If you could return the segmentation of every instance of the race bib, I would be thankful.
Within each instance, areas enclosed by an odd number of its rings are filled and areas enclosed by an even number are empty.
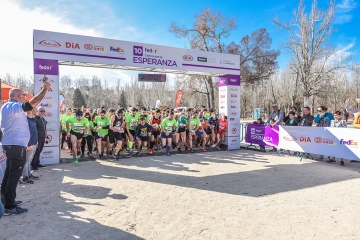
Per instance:
[[[180,122],[179,127],[183,128],[187,126],[185,125],[187,124],[181,123]]]
[[[83,129],[83,127],[81,126],[74,126],[74,130],[75,130],[79,131]]]
[[[164,129],[167,129],[165,130],[169,132],[172,131],[172,126],[168,126]]]
[[[130,125],[132,127],[136,127],[136,122],[131,122]]]
[[[221,129],[225,129],[225,127],[221,125],[218,127]]]
[[[104,138],[104,135],[100,134],[97,135],[101,138]]]

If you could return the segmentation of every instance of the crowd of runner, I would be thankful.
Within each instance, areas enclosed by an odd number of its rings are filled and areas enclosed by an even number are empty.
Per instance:
[[[139,106],[133,107],[130,106],[126,109],[122,108],[105,110],[105,108],[100,108],[92,110],[84,106],[80,109],[74,109],[68,108],[61,115],[60,119],[62,130],[61,148],[63,149],[66,141],[68,148],[68,152],[72,154],[74,159],[74,163],[78,164],[80,158],[85,158],[85,148],[87,157],[93,157],[93,152],[96,151],[98,159],[103,159],[104,153],[108,156],[112,154],[115,159],[120,160],[120,151],[125,150],[130,156],[139,155],[140,151],[148,151],[149,155],[165,149],[165,155],[170,156],[171,147],[181,153],[183,150],[193,152],[193,147],[201,147],[201,151],[205,152],[214,149],[220,150],[219,146],[224,142],[228,124],[226,115],[219,119],[219,114],[215,113],[213,109],[208,110],[204,107],[198,110],[194,108],[180,109],[175,109],[163,108],[148,110]]]

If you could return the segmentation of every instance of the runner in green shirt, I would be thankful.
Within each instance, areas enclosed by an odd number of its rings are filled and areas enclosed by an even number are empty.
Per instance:
[[[175,135],[175,140],[176,144],[178,144],[181,136],[181,139],[182,141],[178,148],[178,152],[180,153],[182,152],[181,148],[185,146],[187,142],[186,139],[187,133],[188,133],[191,110],[189,109],[185,115],[185,112],[182,112],[180,117],[179,117],[177,121],[178,125],[178,129],[176,134]]]
[[[170,112],[168,117],[163,120],[161,124],[161,131],[162,145],[165,146],[166,146],[166,155],[169,156],[170,156],[170,152],[169,154],[171,144],[172,142],[172,137],[173,131],[174,133],[178,126],[178,125],[177,121],[174,118],[174,112]]]
[[[103,151],[108,138],[108,131],[110,124],[110,120],[109,118],[105,116],[107,111],[103,110],[99,113],[101,114],[95,118],[93,124],[94,122],[95,137],[98,151],[99,159],[102,159],[103,157]]]
[[[82,158],[84,157],[85,149],[85,145],[87,145],[87,149],[88,149],[87,155],[90,157],[92,157],[92,140],[93,136],[92,135],[92,131],[94,127],[92,119],[90,113],[85,113],[84,118],[88,120],[89,126],[89,131],[85,133],[84,134],[81,145],[81,153],[82,153],[80,158]]]
[[[83,117],[83,112],[81,111],[77,111],[75,117],[71,117],[67,119],[66,126],[67,136],[70,137],[72,144],[72,149],[74,160],[74,164],[78,164],[78,157],[77,155],[80,150],[81,144],[82,139],[84,135],[84,133],[89,131],[89,123],[87,119]]]
[[[140,118],[140,114],[138,113],[136,108],[132,108],[131,111],[131,113],[127,115],[125,120],[126,126],[126,131],[128,135],[129,139],[129,140],[127,145],[129,149],[129,153],[132,157],[133,152],[132,148],[135,137],[135,130],[137,125]]]
[[[60,120],[60,121],[62,128],[62,134],[61,145],[61,149],[63,149],[63,145],[66,140],[67,142],[69,151],[71,147],[71,140],[66,138],[67,133],[66,130],[67,130],[66,126],[66,122],[69,117],[72,116],[71,108],[67,108],[66,111],[66,113],[61,115]]]
[[[204,139],[206,136],[204,132],[199,130],[201,130],[201,123],[199,117],[198,119],[198,115],[199,113],[197,111],[193,113],[193,115],[190,120],[189,127],[190,131],[189,138],[190,152],[193,152],[192,146],[193,148],[193,142],[195,142],[199,136],[203,141],[203,146],[202,151],[205,152],[206,152],[205,147],[205,141]]]

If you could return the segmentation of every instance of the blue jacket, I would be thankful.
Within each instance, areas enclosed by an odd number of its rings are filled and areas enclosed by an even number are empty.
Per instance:
[[[334,116],[330,113],[329,112],[325,113],[324,117],[327,124],[329,126],[330,126],[331,120],[335,120]],[[323,116],[322,116],[319,114],[318,114],[315,119],[314,122],[317,123],[323,118]]]
[[[298,126],[298,123],[296,118],[294,118],[292,123],[291,124],[291,119],[288,119],[285,124],[285,126]]]
[[[38,136],[37,129],[36,125],[35,120],[36,119],[27,117],[30,133],[30,139],[28,145],[28,146],[32,146],[37,144],[38,142]]]

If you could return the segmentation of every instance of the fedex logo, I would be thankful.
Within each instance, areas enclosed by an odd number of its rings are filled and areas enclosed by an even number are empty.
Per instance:
[[[340,139],[340,144],[354,146],[358,147],[356,146],[358,146],[358,142],[356,142],[353,140],[349,140],[347,141],[343,139]]]

